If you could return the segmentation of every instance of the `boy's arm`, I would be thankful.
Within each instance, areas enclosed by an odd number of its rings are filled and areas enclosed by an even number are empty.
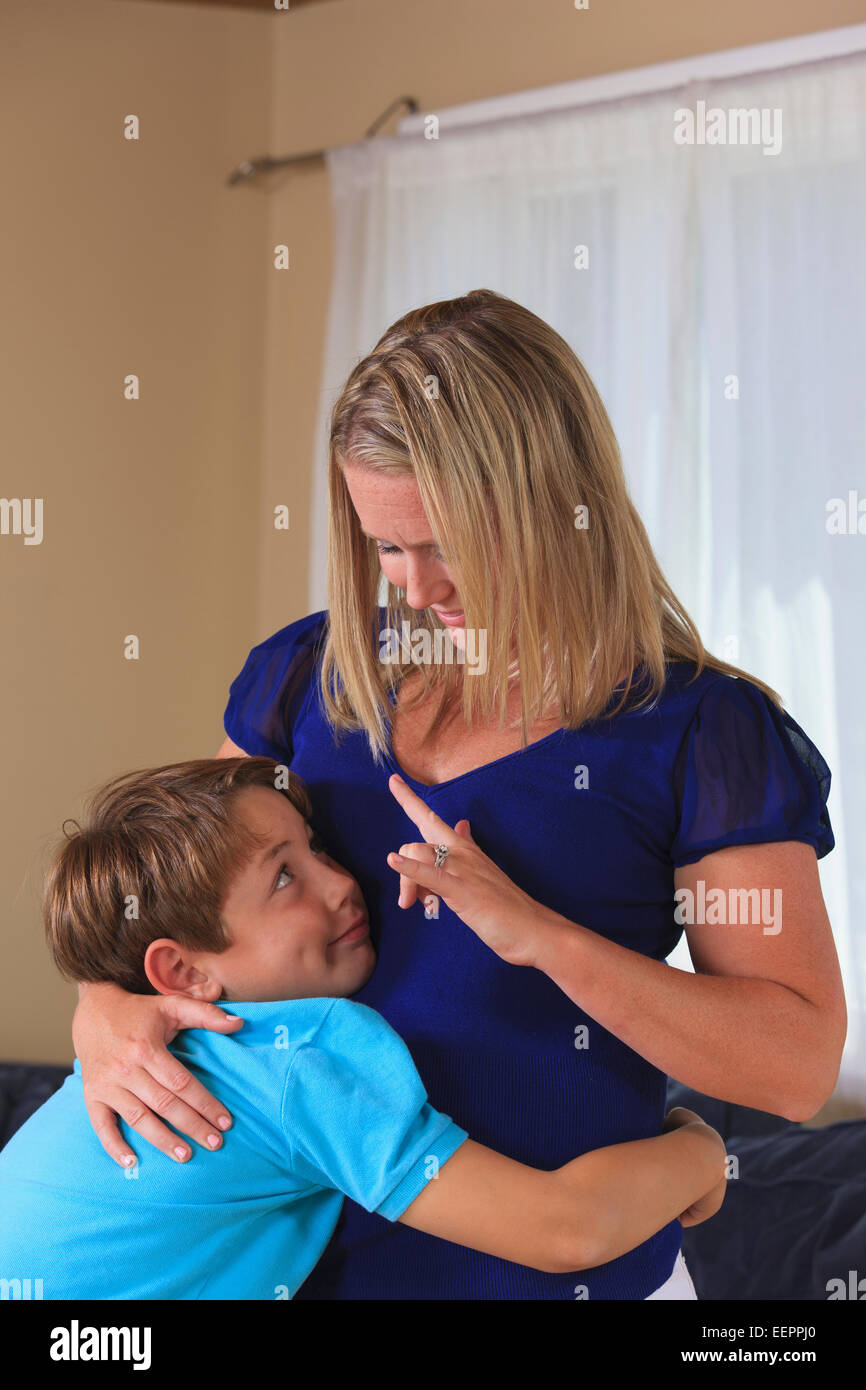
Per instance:
[[[659,1136],[593,1150],[551,1172],[526,1166],[469,1139],[458,1148],[398,1220],[414,1228],[506,1260],[551,1273],[563,1273],[596,1267],[640,1245],[715,1187],[724,1176],[725,1146],[715,1131],[696,1117]]]

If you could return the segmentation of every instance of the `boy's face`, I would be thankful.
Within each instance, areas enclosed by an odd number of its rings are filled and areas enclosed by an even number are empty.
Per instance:
[[[222,953],[196,953],[196,968],[222,984],[225,1000],[260,1001],[316,997],[347,997],[360,989],[371,976],[377,959],[370,939],[365,902],[355,879],[329,856],[300,814],[282,793],[266,787],[249,787],[237,794],[236,811],[253,830],[267,835],[267,843],[233,879],[223,905],[223,918],[232,942]],[[345,935],[359,918],[363,919],[360,931]]]

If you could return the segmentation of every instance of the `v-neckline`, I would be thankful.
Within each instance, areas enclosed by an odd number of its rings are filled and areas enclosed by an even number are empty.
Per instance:
[[[414,787],[430,792],[442,789],[471,776],[502,764],[521,754],[540,747],[552,739],[566,732],[565,726],[561,726],[542,738],[476,767],[465,771],[441,782],[430,784],[425,783],[407,773],[397,759],[393,749],[390,723],[387,732],[387,748],[386,759],[396,773]],[[389,700],[393,712],[396,702],[396,691],[389,691]]]
[[[562,726],[542,738],[495,759],[459,774],[442,782],[430,784],[424,783],[406,772],[397,759],[393,749],[391,733],[391,720],[387,730],[387,743],[386,760],[397,774],[414,787],[431,792],[447,787],[475,774],[480,773],[509,761],[520,754],[539,748],[554,738],[569,732],[579,732]],[[614,689],[605,710],[613,704],[615,695],[626,683],[627,678],[623,678]],[[397,690],[389,690],[388,695],[392,713],[396,705]]]

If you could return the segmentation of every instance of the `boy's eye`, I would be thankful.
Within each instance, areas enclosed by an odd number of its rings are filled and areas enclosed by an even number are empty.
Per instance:
[[[326,852],[326,846],[319,836],[315,835],[308,841],[311,852],[316,853],[322,853]],[[275,888],[282,887],[280,880],[284,877],[291,879],[294,877],[284,862],[281,866],[275,882]]]

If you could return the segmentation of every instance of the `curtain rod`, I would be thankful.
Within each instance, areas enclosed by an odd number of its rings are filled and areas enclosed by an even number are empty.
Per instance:
[[[852,54],[866,49],[866,24],[860,23],[727,50],[719,50],[682,59],[506,94],[450,107],[438,113],[440,126],[457,127],[494,121],[677,88],[699,79],[710,80],[749,75]],[[242,163],[227,179],[229,185],[254,178],[273,168],[323,161],[326,151],[275,158],[265,156]],[[395,108],[405,104],[409,113],[399,121],[398,135],[413,135],[423,128],[424,118],[415,99],[408,96],[394,100],[364,135],[370,139]]]
[[[820,30],[748,46],[710,52],[642,67],[622,70],[472,101],[437,111],[440,129],[466,127],[531,115],[550,114],[554,111],[676,89],[698,80],[710,81],[755,74],[851,55],[866,50],[866,22],[848,26]],[[412,136],[423,130],[424,115],[410,114],[398,121],[398,135]]]
[[[231,185],[253,179],[265,172],[281,167],[323,161],[326,151],[320,150],[314,152],[292,155],[276,158],[264,156],[242,162],[227,178],[227,183]],[[402,105],[406,106],[409,113],[419,112],[418,102],[412,96],[404,96],[394,100],[366,131],[364,139],[372,138],[394,109]]]

